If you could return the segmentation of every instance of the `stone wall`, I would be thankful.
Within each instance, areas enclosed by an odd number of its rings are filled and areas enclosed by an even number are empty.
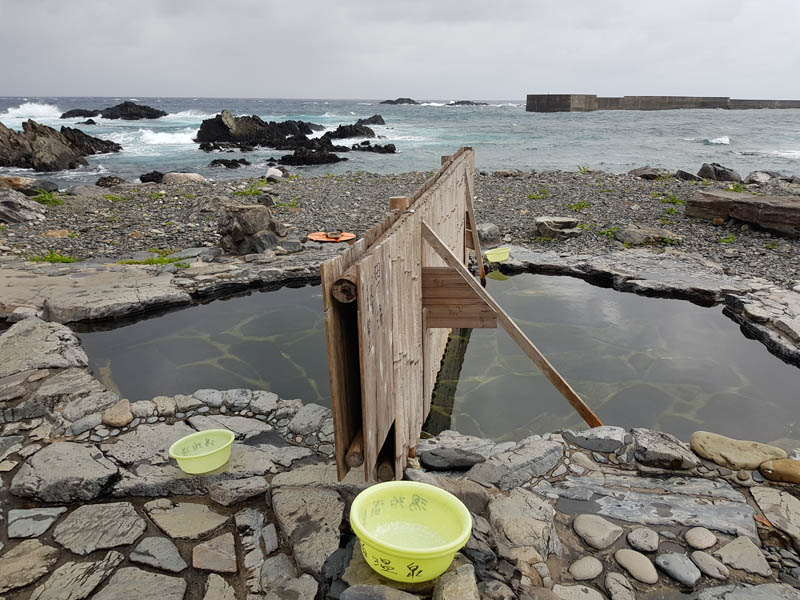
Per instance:
[[[595,95],[576,94],[528,94],[526,105],[526,112],[580,112],[598,110],[663,110],[686,109],[793,109],[800,108],[800,100],[732,99],[728,97],[655,96],[599,97]]]

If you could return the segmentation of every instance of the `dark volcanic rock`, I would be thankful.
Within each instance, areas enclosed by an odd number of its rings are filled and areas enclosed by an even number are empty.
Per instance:
[[[704,163],[697,174],[699,177],[712,180],[719,181],[741,182],[742,180],[740,175],[732,169],[723,166],[717,163]]]
[[[340,157],[330,152],[323,150],[312,150],[301,148],[296,150],[290,155],[285,155],[280,158],[280,162],[283,164],[299,166],[300,165],[314,165],[334,163],[347,160],[348,158]]]
[[[485,102],[478,102],[466,100],[460,100],[458,101],[452,101],[448,103],[448,106],[486,106],[489,104]]]
[[[293,149],[296,145],[285,146],[287,138],[295,138],[302,137],[302,141],[309,141],[305,136],[325,128],[317,124],[291,120],[279,123],[274,121],[266,122],[256,115],[236,117],[228,111],[222,111],[219,115],[203,121],[196,137],[195,141],[201,144],[208,143],[231,143],[268,146],[280,149]]]
[[[358,119],[354,125],[384,125],[386,124],[384,120],[381,115],[374,115],[370,117],[365,119]]]
[[[126,183],[125,179],[117,176],[108,176],[102,177],[98,179],[95,185],[99,187],[105,187],[107,188]]]
[[[98,124],[92,119],[90,118],[85,121],[77,124],[86,125],[94,125]]]
[[[73,109],[63,113],[60,117],[61,119],[74,118],[93,117],[100,116],[101,111],[98,109]]]
[[[221,236],[220,246],[225,252],[242,255],[257,253],[262,253],[279,245],[288,232],[288,227],[272,219],[272,214],[268,208],[260,205],[227,206],[220,212],[218,224],[218,232]]]
[[[62,126],[60,132],[83,156],[90,155],[114,152],[118,152],[122,150],[122,146],[114,142],[90,136],[78,129],[66,127]]]
[[[238,168],[242,166],[246,166],[251,164],[248,160],[241,158],[243,159],[215,159],[210,162],[208,166],[211,167],[224,167],[230,169],[234,169]]]
[[[0,166],[11,167],[31,168],[39,171],[55,171],[67,169],[72,169],[88,164],[80,151],[71,144],[69,140],[56,130],[30,120],[22,123],[23,131],[17,132],[9,129],[0,122]]]
[[[165,111],[142,105],[138,105],[129,101],[127,101],[115,106],[103,109],[100,114],[103,118],[112,119],[132,120],[149,119],[156,119],[168,115]],[[90,117],[95,115],[86,115]]]
[[[410,98],[401,97],[394,100],[386,100],[381,102],[381,104],[399,105],[403,104],[407,104],[416,105],[420,103]]]
[[[41,221],[45,220],[45,207],[36,202],[28,199],[21,192],[5,188],[0,188],[0,222],[5,223],[19,223],[31,221]]]
[[[674,176],[677,179],[685,181],[700,181],[703,179],[696,175],[691,173],[684,170],[677,170]]]
[[[358,144],[354,144],[351,148],[355,151],[362,151],[387,154],[396,152],[396,148],[394,144],[379,145],[379,144],[372,145],[369,141],[365,141]]]
[[[341,139],[359,137],[365,137],[372,138],[376,137],[374,131],[370,128],[364,125],[354,124],[356,125],[339,125],[335,131],[326,133],[322,138]]]
[[[140,181],[143,183],[161,183],[164,176],[162,172],[157,171],[153,171],[144,174],[140,176]]]
[[[420,454],[419,459],[424,467],[431,470],[467,470],[476,464],[484,462],[485,458],[481,455],[476,453],[456,448],[450,448],[444,447],[434,449]]]
[[[672,173],[665,169],[659,168],[655,168],[648,166],[637,168],[628,172],[629,175],[636,176],[646,180],[654,180],[663,177],[671,177]]]

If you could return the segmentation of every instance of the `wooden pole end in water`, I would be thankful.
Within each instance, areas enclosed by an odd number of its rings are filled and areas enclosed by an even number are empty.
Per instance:
[[[364,445],[363,430],[359,430],[353,440],[346,454],[346,458],[345,459],[348,466],[352,468],[357,468],[363,465],[364,459],[363,447]]]

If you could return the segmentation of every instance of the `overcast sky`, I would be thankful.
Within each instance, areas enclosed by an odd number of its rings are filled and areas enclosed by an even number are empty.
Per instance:
[[[800,99],[800,0],[326,0],[136,0],[0,0],[0,96],[177,96],[321,98],[392,98],[405,95],[420,99],[523,99],[526,93],[665,94]]]

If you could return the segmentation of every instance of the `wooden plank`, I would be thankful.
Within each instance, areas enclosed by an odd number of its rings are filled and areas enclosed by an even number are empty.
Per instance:
[[[446,317],[448,316],[436,317],[428,316],[426,324],[426,328],[434,329],[471,328],[469,329],[482,328],[493,329],[497,328],[498,320],[497,316],[491,317]]]
[[[441,287],[439,288],[425,288],[422,290],[423,298],[423,302],[426,302],[428,298],[456,298],[471,299],[476,297],[474,291],[468,287],[461,287],[457,288],[451,287]]]
[[[590,427],[602,426],[601,421],[542,354],[497,302],[474,280],[468,270],[450,250],[432,229],[424,222],[421,225],[422,237],[439,255],[450,266],[456,269],[481,297],[497,312],[498,321],[520,347],[539,368],[551,382],[565,397]]]
[[[483,262],[481,249],[474,212],[472,189],[469,178],[469,174],[465,174],[466,196],[466,223],[467,227],[471,232],[471,248],[475,251],[478,268],[478,273],[482,284],[485,286],[485,268]]]
[[[496,317],[495,311],[490,307],[486,305],[467,305],[463,306],[455,304],[453,305],[439,305],[427,306],[429,317],[438,319],[447,317],[454,318],[464,317],[465,318],[492,318]]]
[[[484,306],[485,302],[470,290],[471,294],[467,297],[456,298],[451,296],[438,297],[427,295],[423,295],[422,302],[423,307],[433,307],[439,305],[443,305],[447,306],[457,304],[462,306],[477,305]]]

